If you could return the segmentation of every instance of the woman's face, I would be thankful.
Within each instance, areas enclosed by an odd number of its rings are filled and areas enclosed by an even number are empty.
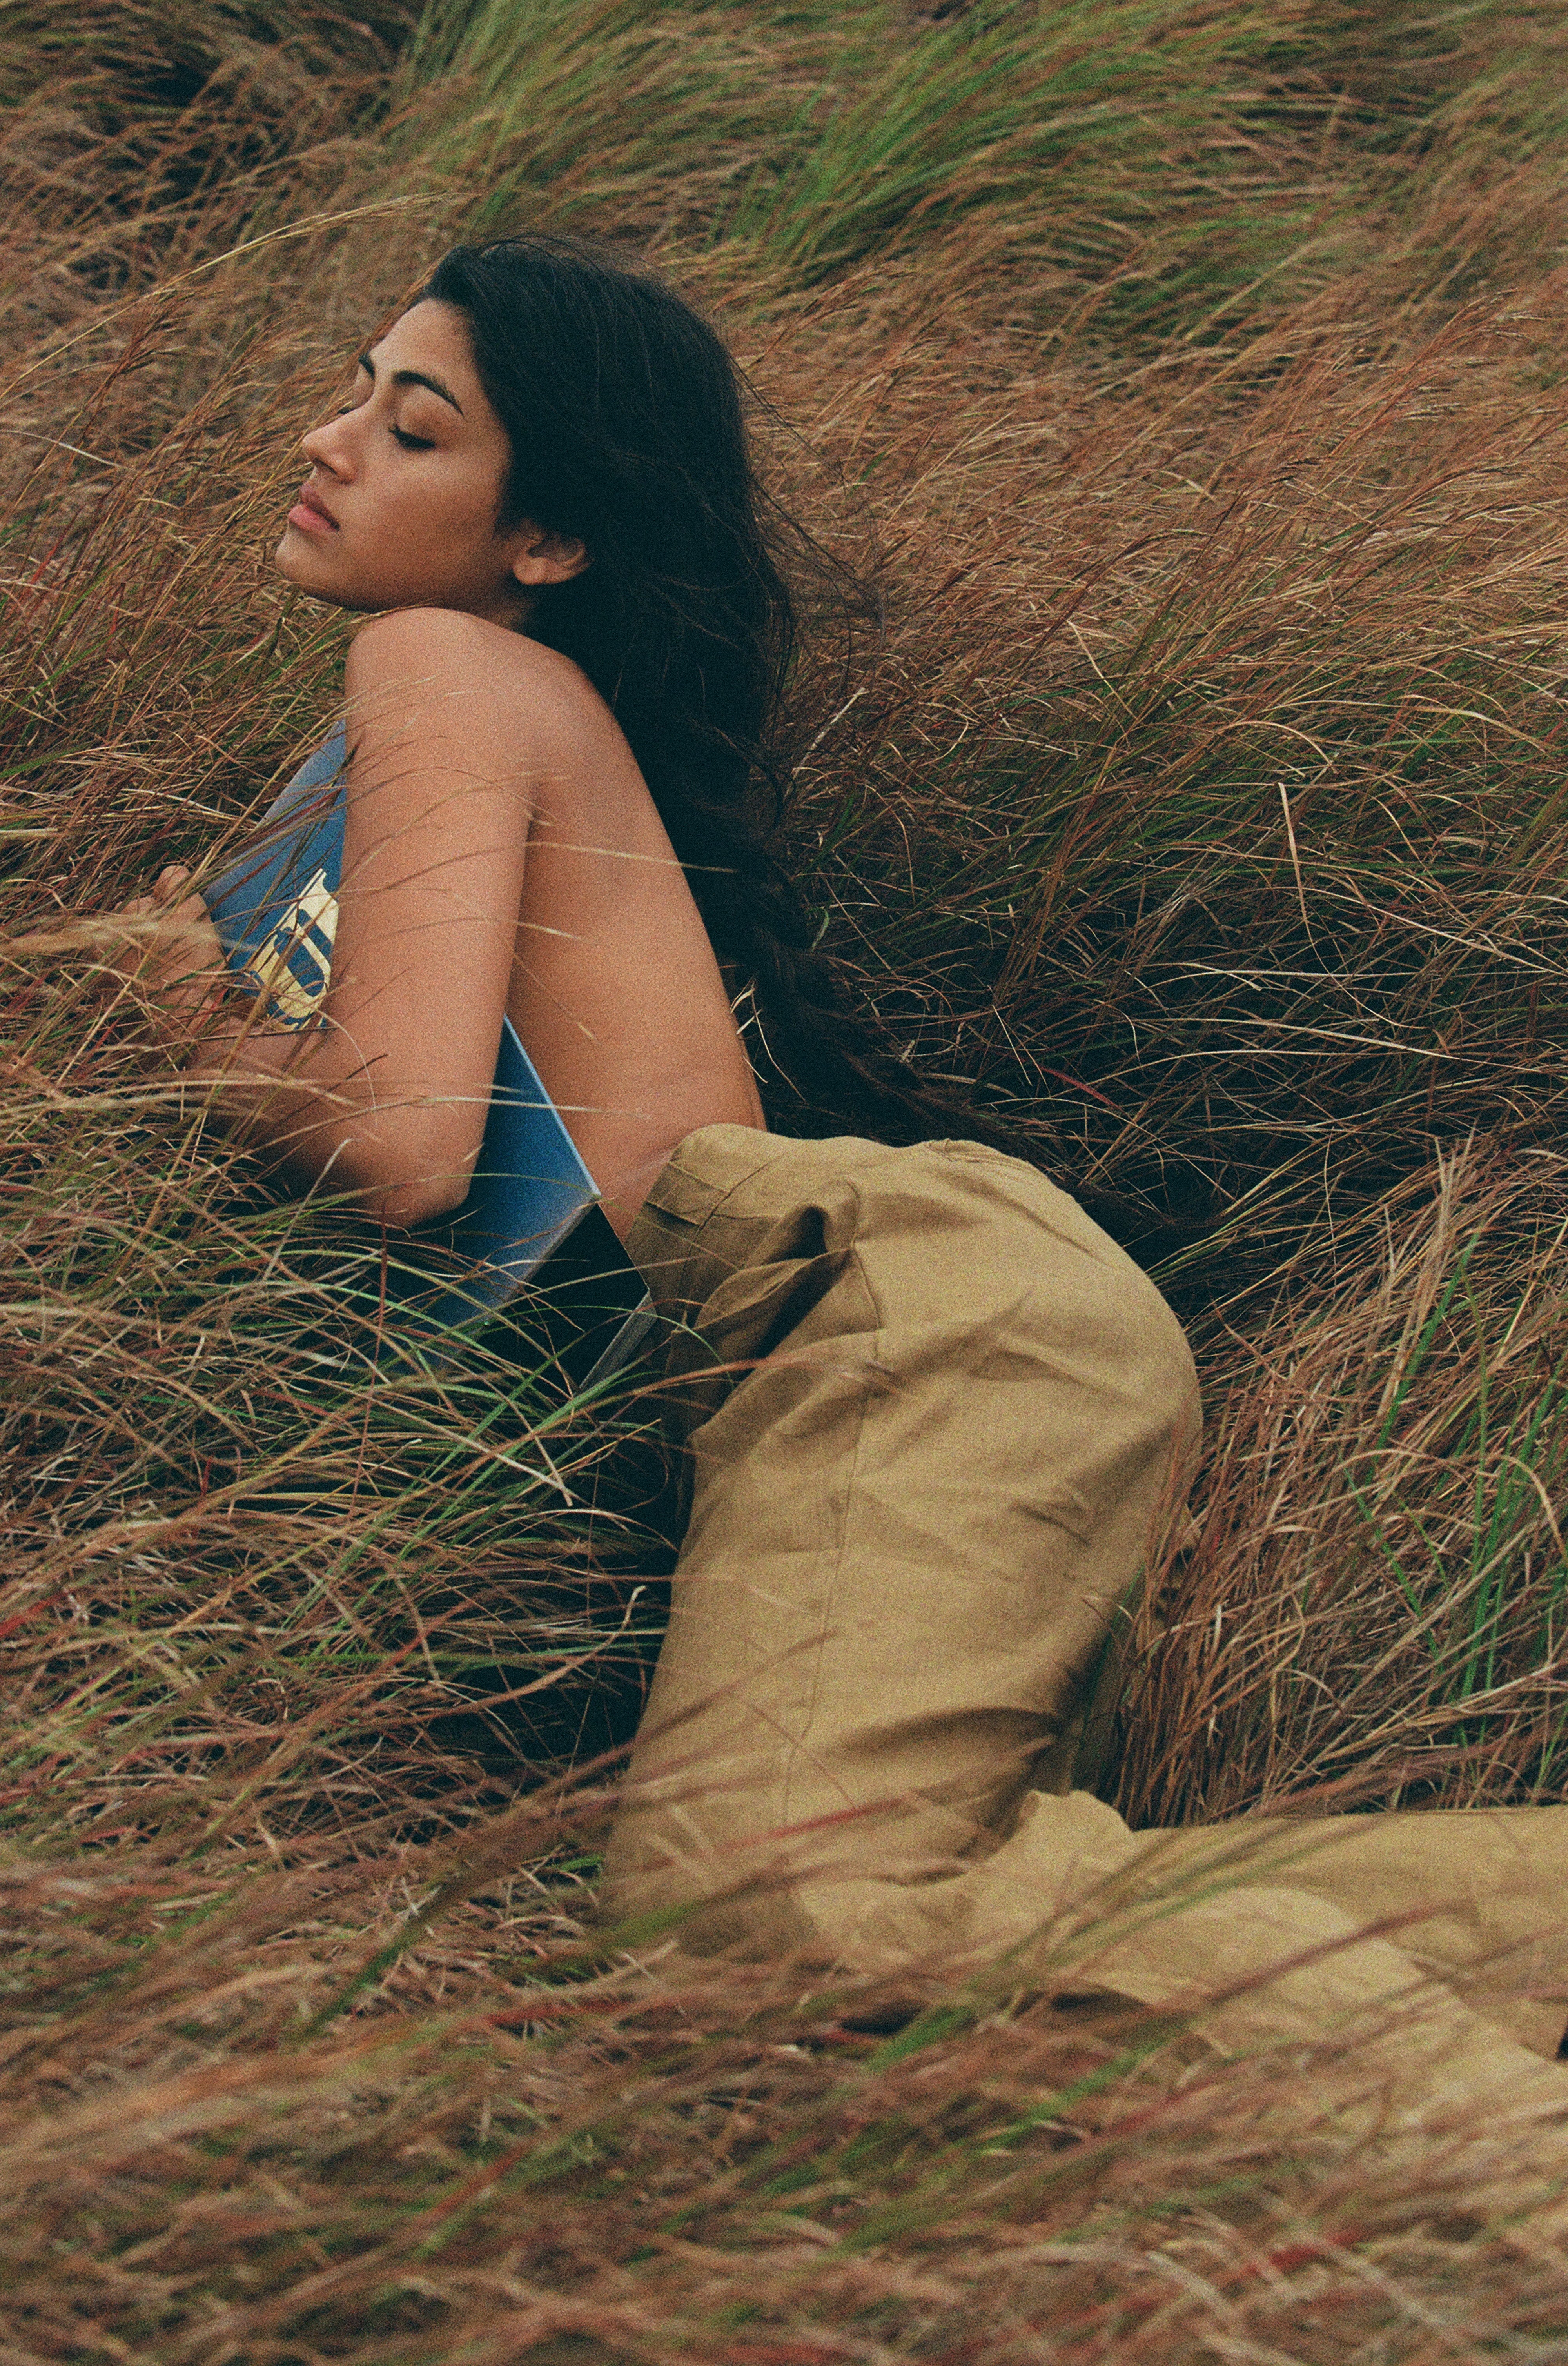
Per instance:
[[[530,589],[576,574],[587,561],[581,546],[526,522],[502,535],[496,523],[510,454],[507,436],[479,382],[465,317],[451,305],[426,299],[413,306],[360,361],[352,403],[301,440],[312,470],[292,509],[275,556],[280,571],[302,590],[345,609],[368,612],[419,605],[452,608],[512,626],[526,621]]]

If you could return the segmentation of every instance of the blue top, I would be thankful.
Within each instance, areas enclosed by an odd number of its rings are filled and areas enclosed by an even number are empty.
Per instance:
[[[266,997],[271,1021],[299,1028],[315,1020],[330,980],[342,870],[347,788],[347,749],[342,724],[302,765],[265,817],[265,833],[255,847],[201,891],[231,966]],[[503,1020],[498,1065],[481,1150],[466,1200],[454,1217],[441,1221],[439,1237],[474,1263],[462,1289],[420,1308],[425,1318],[441,1327],[504,1304],[598,1203],[599,1191],[508,1018]]]

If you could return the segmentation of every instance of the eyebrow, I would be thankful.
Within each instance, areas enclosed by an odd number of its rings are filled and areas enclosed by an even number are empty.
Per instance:
[[[439,379],[424,372],[405,368],[393,372],[392,382],[395,386],[412,385],[425,388],[448,403],[461,416],[465,415],[457,400]],[[358,356],[359,365],[375,381],[376,374],[372,354],[367,350]]]

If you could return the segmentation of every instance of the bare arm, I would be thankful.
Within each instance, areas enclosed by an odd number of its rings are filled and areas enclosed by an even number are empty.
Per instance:
[[[319,1023],[288,1032],[227,1008],[200,1025],[196,1057],[185,1072],[223,1124],[252,1139],[296,1179],[356,1194],[366,1210],[398,1226],[411,1224],[460,1204],[482,1139],[509,990],[540,748],[518,745],[518,701],[495,696],[498,629],[447,611],[400,611],[374,620],[352,646],[346,679],[352,751],[333,969]],[[546,652],[542,662],[538,707],[547,732],[554,679]],[[509,666],[528,665],[527,645],[502,652]]]

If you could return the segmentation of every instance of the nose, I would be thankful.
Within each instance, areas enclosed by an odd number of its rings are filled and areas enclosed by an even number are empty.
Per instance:
[[[351,439],[344,432],[350,424],[347,417],[334,416],[314,427],[301,438],[301,449],[312,465],[322,468],[340,480],[352,476]]]

